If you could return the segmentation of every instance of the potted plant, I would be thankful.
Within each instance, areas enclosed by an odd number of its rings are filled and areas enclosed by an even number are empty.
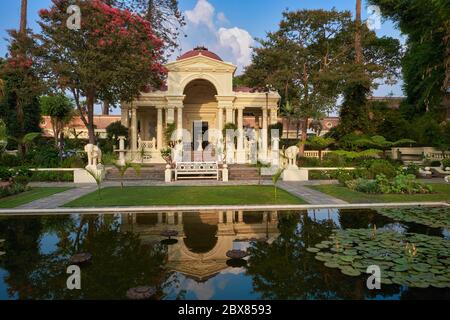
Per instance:
[[[166,148],[161,150],[161,154],[162,158],[166,161],[167,164],[172,164],[172,152],[171,148]]]

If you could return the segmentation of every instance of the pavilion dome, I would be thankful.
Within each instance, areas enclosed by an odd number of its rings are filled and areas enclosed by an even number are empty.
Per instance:
[[[183,54],[177,59],[178,61],[181,60],[197,56],[201,55],[215,60],[222,61],[223,61],[218,55],[210,51],[205,47],[197,47]]]

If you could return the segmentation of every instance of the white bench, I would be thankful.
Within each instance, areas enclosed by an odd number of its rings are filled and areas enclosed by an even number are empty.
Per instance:
[[[219,180],[219,166],[217,162],[177,162],[175,169],[175,181],[182,179],[214,179]]]

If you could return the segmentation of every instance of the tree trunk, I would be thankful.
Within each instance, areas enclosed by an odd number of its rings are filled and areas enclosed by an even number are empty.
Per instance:
[[[109,111],[110,105],[108,101],[104,101],[102,107],[102,115],[109,115],[110,113]]]
[[[94,145],[96,144],[96,140],[94,122],[94,94],[89,94],[86,96],[87,100],[87,126],[89,139],[89,143]]]
[[[308,119],[310,118],[306,117],[303,122],[302,129],[301,137],[300,152],[300,156],[304,157],[305,144],[307,140],[308,121]]]
[[[19,29],[20,34],[25,34],[27,29],[27,0],[21,0],[21,7],[20,26],[20,31]]]
[[[363,55],[362,51],[361,36],[361,0],[356,0],[356,16],[355,23],[356,27],[355,38],[355,61],[357,64],[361,64]]]

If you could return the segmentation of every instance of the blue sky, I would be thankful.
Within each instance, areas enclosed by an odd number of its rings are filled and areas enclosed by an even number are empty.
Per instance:
[[[256,45],[254,38],[261,38],[265,36],[266,32],[276,30],[284,9],[330,9],[334,7],[339,10],[349,10],[354,12],[355,0],[222,0],[180,0],[180,6],[186,17],[187,23],[185,30],[187,37],[182,39],[180,51],[186,51],[197,45],[204,45],[216,52],[225,60],[238,65],[240,71],[248,63],[251,55],[250,47]],[[7,49],[7,34],[6,30],[19,27],[20,0],[1,1],[0,20],[0,56],[5,56]],[[36,21],[38,17],[37,11],[42,8],[48,8],[51,4],[51,0],[29,0],[29,11],[28,15],[29,27],[35,30],[39,30]],[[381,28],[376,31],[378,35],[387,35],[404,40],[400,33],[390,21],[382,23]],[[386,95],[392,92],[395,95],[402,95],[401,83],[394,86],[381,86],[374,95]],[[368,17],[365,0],[363,0],[363,20]]]

